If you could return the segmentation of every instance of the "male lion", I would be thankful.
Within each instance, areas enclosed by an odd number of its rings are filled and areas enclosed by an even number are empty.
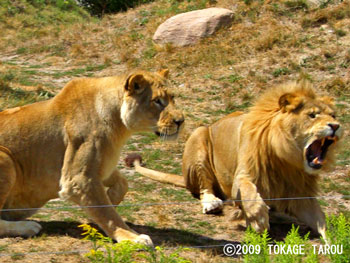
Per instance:
[[[318,96],[309,83],[304,81],[299,83],[294,83],[268,90],[265,94],[261,96],[245,115],[240,112],[232,113],[208,127],[200,127],[194,131],[186,143],[183,156],[182,172],[184,177],[155,171],[140,166],[140,160],[128,159],[135,163],[136,171],[155,180],[172,183],[179,186],[187,187],[195,197],[200,198],[204,213],[211,213],[222,209],[223,204],[222,199],[233,199],[237,202],[247,223],[259,232],[269,228],[268,208],[294,216],[321,234],[325,239],[325,217],[316,199],[264,200],[264,199],[285,198],[314,197],[318,191],[318,182],[320,172],[329,168],[333,160],[335,146],[342,134],[339,123],[335,118],[335,109],[331,98]]]
[[[3,208],[0,221],[0,236],[31,236],[37,234],[42,227],[37,223],[30,221],[17,221],[32,215],[36,210],[26,210],[26,208],[39,208],[49,200],[59,196],[81,205],[87,213],[105,232],[108,236],[118,241],[127,240],[152,245],[150,236],[137,234],[125,224],[112,206],[120,203],[127,191],[127,180],[117,171],[116,166],[122,146],[134,131],[153,131],[164,137],[172,137],[176,136],[184,119],[182,113],[175,108],[173,97],[164,86],[168,70],[163,70],[156,73],[137,71],[127,75],[99,78],[83,78],[70,81],[53,99],[7,110],[0,112],[0,212]],[[95,206],[108,206],[103,208]]]

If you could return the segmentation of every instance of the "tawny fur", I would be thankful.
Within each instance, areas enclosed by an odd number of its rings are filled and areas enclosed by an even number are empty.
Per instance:
[[[36,210],[15,210],[19,208],[39,208],[49,200],[59,196],[83,206],[88,215],[103,229],[108,236],[118,241],[127,240],[153,245],[148,235],[139,235],[128,227],[112,207],[96,208],[88,206],[116,205],[120,203],[127,191],[127,181],[116,168],[122,146],[135,131],[151,131],[163,136],[176,136],[183,121],[182,112],[176,109],[172,95],[167,92],[165,78],[168,74],[167,69],[157,72],[136,71],[120,76],[97,78],[87,78],[72,80],[53,99],[0,112],[0,209],[11,209],[1,213],[0,226],[0,236],[31,236],[37,234],[41,228],[37,222],[19,221],[33,214]]]
[[[269,227],[268,210],[272,208],[296,217],[320,233],[325,239],[325,224],[324,215],[316,199],[272,201],[266,201],[262,199],[278,198],[313,197],[318,193],[319,172],[329,170],[334,160],[334,152],[338,143],[333,143],[329,148],[321,169],[314,169],[308,166],[306,158],[306,149],[314,140],[327,136],[333,132],[329,125],[339,126],[334,135],[335,142],[342,137],[342,132],[339,122],[334,118],[335,108],[332,99],[326,96],[319,96],[307,81],[292,83],[267,90],[245,114],[238,112],[232,113],[208,127],[201,127],[195,130],[186,143],[184,151],[182,169],[183,179],[170,174],[163,173],[136,166],[140,173],[160,181],[165,181],[181,186],[184,182],[193,195],[201,199],[204,214],[223,209],[221,199],[243,200],[237,203],[241,208],[248,225],[252,225],[257,231],[262,231]],[[311,113],[315,113],[315,118]]]

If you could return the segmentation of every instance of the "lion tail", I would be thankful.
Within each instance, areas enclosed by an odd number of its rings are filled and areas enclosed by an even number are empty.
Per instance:
[[[161,172],[146,168],[142,166],[141,167],[142,160],[141,156],[137,154],[130,154],[125,158],[125,162],[128,167],[130,167],[134,166],[136,171],[142,175],[149,178],[159,182],[172,184],[179,187],[186,188],[186,183],[185,185],[184,177],[178,175],[166,173]]]

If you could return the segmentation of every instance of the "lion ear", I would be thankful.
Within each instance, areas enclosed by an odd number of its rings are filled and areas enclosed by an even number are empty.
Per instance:
[[[334,104],[334,98],[327,96],[322,96],[324,97],[320,97],[320,101],[324,102],[326,104],[334,106],[335,102]]]
[[[290,93],[286,93],[279,98],[279,105],[282,112],[291,112],[293,111],[302,105],[302,98]]]
[[[167,78],[169,74],[169,70],[167,69],[162,69],[156,72],[164,78]]]
[[[142,93],[142,92],[147,85],[147,82],[145,78],[142,74],[131,74],[127,79],[125,85],[125,91],[127,91],[129,95],[138,94]]]

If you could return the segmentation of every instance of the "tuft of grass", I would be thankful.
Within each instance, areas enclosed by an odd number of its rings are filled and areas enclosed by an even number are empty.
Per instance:
[[[279,68],[275,70],[272,73],[272,74],[275,78],[281,76],[281,75],[285,75],[290,74],[290,70],[287,68]]]

